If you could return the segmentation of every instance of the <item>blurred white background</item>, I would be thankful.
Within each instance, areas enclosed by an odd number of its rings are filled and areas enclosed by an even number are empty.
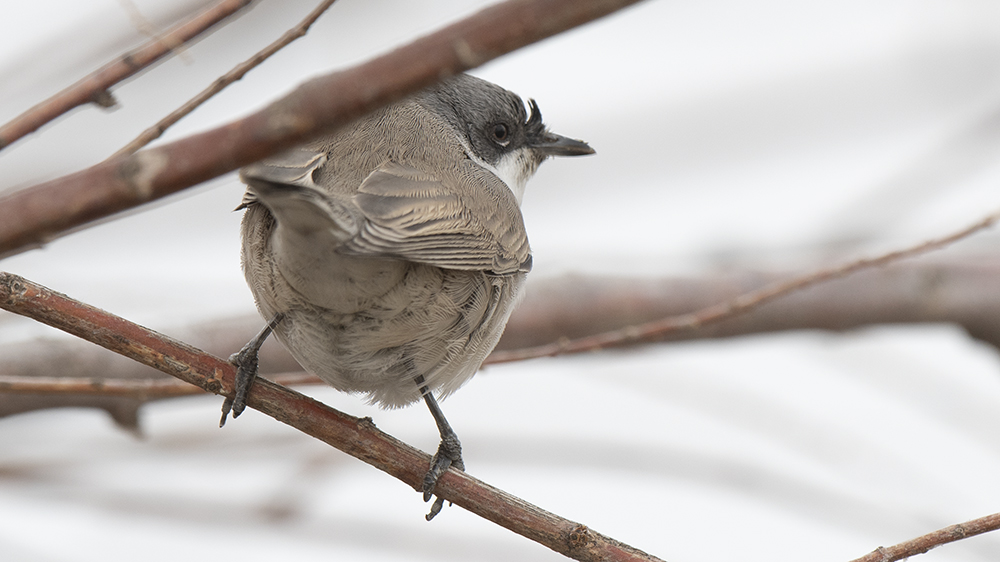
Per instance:
[[[646,3],[492,62],[473,73],[537,100],[551,129],[592,143],[596,157],[548,161],[528,187],[524,211],[533,249],[536,280],[570,272],[643,276],[710,272],[741,264],[802,269],[918,242],[965,225],[1000,207],[1000,4],[989,0],[659,1]],[[463,442],[469,473],[511,493],[670,561],[845,560],[950,524],[1000,511],[1000,357],[952,326],[878,327],[844,334],[795,333],[659,346],[491,367],[442,405]],[[46,411],[0,419],[0,559],[25,562],[208,559],[269,560],[557,560],[563,557],[452,506],[429,524],[419,495],[389,477],[253,411],[219,431],[219,398],[205,396],[145,406],[140,439],[115,427],[102,411]],[[239,269],[237,205],[243,189],[234,174],[0,263],[8,270],[160,331],[254,310]],[[83,107],[0,153],[0,187],[22,187],[84,168],[110,155],[145,128],[302,19],[316,2],[262,0],[241,17],[173,58],[113,89],[122,107],[112,111]],[[168,131],[170,141],[246,114],[315,75],[356,63],[481,8],[485,1],[340,1],[305,36]],[[118,1],[9,3],[0,19],[0,123],[11,118],[143,40]],[[438,443],[434,423],[422,405],[384,413],[328,388],[304,390],[353,415],[372,415],[380,428],[428,452]],[[921,561],[1000,560],[1000,536],[987,535],[935,550]],[[135,0],[137,8],[162,28],[204,1]],[[0,343],[59,334],[32,322],[0,312]],[[947,250],[960,253],[993,247],[999,238],[990,232]]]

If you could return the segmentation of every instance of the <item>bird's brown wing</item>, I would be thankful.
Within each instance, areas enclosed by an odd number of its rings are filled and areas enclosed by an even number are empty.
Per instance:
[[[344,251],[357,254],[393,257],[450,269],[484,270],[499,274],[507,274],[530,269],[530,251],[522,217],[514,196],[498,177],[471,162],[460,167],[457,174],[447,181],[400,163],[388,162],[367,176],[354,197],[354,202],[365,218],[357,235],[345,244]]]

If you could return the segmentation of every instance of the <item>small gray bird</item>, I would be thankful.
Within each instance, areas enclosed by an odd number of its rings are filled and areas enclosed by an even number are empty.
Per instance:
[[[231,360],[238,365],[237,394],[223,405],[223,424],[231,407],[234,418],[241,413],[257,370],[257,350],[272,330],[301,366],[340,391],[364,394],[371,403],[397,408],[424,398],[437,424],[442,439],[423,484],[425,502],[431,498],[438,478],[451,466],[464,470],[459,441],[431,393],[448,396],[470,379],[496,344],[519,297],[532,262],[520,206],[526,182],[546,157],[593,154],[588,144],[547,132],[536,102],[529,100],[530,116],[518,96],[494,84],[466,75],[458,75],[368,116],[333,135],[240,170],[248,189],[242,203],[242,260],[244,273],[260,313],[271,322]],[[439,497],[426,518],[431,519],[444,503]]]

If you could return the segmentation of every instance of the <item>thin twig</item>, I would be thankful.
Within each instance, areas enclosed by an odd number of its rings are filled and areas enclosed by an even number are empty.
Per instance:
[[[125,54],[42,102],[34,106],[4,125],[0,126],[0,150],[76,107],[90,103],[96,103],[103,107],[112,107],[117,104],[109,90],[114,85],[137,73],[173,51],[176,47],[193,39],[250,4],[253,0],[222,0],[215,5],[138,48]]]
[[[114,158],[131,154],[159,137],[171,126],[231,84],[239,80],[248,72],[292,42],[305,35],[311,26],[336,0],[323,0],[320,5],[296,26],[288,31],[280,38],[214,81],[210,86],[152,126],[145,131],[110,157]]]
[[[32,318],[155,368],[213,393],[231,395],[234,390],[235,367],[226,361],[11,274],[0,272],[0,308]],[[424,475],[430,465],[430,456],[376,429],[371,420],[349,416],[294,391],[265,380],[258,380],[246,400],[248,405],[373,466],[401,480],[416,490],[421,490]],[[440,478],[434,493],[482,517],[576,560],[653,561],[659,559],[589,529],[585,526],[554,515],[452,468]]]
[[[123,157],[107,160],[88,169],[22,190],[0,199],[0,258],[46,243],[73,228],[185,189],[336,129],[376,109],[430,85],[443,78],[478,66],[503,54],[593,20],[633,4],[639,0],[510,0],[483,10],[394,51],[354,67],[311,80],[288,95],[252,115],[212,130]]]
[[[936,547],[984,533],[1000,529],[1000,512],[991,515],[947,527],[908,541],[889,547],[880,547],[867,555],[856,559],[850,562],[893,562],[905,559],[912,556],[925,553]]]
[[[61,394],[111,396],[119,396],[144,400],[149,400],[203,394],[206,390],[175,378],[108,378],[46,377],[0,375],[0,392],[8,393],[57,395]],[[323,384],[323,381],[314,375],[304,372],[293,372],[268,375],[268,379],[277,384],[288,386],[311,384]]]
[[[643,342],[655,341],[672,332],[697,329],[707,324],[720,322],[745,313],[775,299],[820,283],[849,275],[861,270],[877,267],[939,249],[993,226],[1000,218],[1000,212],[996,212],[956,232],[903,249],[889,252],[873,258],[863,258],[835,267],[823,269],[782,282],[775,283],[739,296],[731,300],[704,308],[693,313],[673,316],[650,322],[581,338],[503,352],[496,352],[487,358],[486,364],[499,363],[625,346]]]

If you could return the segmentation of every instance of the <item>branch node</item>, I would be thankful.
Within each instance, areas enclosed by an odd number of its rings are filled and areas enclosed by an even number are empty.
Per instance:
[[[119,168],[119,174],[122,179],[140,201],[146,201],[152,198],[154,193],[154,181],[163,170],[167,169],[170,161],[168,156],[156,150],[148,150],[129,157]]]
[[[213,394],[220,395],[223,393],[222,372],[220,369],[215,369],[212,377],[206,377],[206,381],[203,387],[203,389],[213,393]]]
[[[569,548],[572,552],[589,549],[595,542],[590,530],[587,526],[580,524],[571,530],[567,538]]]
[[[461,64],[467,67],[472,68],[479,66],[483,62],[482,57],[478,56],[470,46],[464,39],[458,38],[453,43],[453,49],[456,56]]]
[[[90,97],[90,101],[101,108],[108,109],[116,108],[119,105],[117,100],[108,89],[102,89],[94,92]]]
[[[966,528],[963,524],[955,524],[950,530],[950,535],[956,540],[965,538],[968,536],[968,532]]]
[[[0,300],[12,304],[16,304],[24,299],[27,292],[27,287],[25,286],[23,278],[17,275],[6,272],[0,271],[0,288],[2,288],[2,293],[0,293]]]
[[[128,68],[128,70],[132,72],[136,72],[142,69],[143,65],[138,62],[136,58],[135,51],[133,51],[125,54],[120,57],[121,64]]]

